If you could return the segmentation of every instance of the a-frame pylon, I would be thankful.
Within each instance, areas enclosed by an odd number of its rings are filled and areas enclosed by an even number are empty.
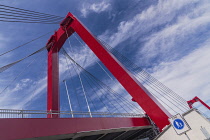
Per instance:
[[[169,124],[168,119],[171,115],[158,101],[152,94],[148,92],[138,80],[130,74],[128,70],[97,40],[73,14],[68,13],[66,17],[62,22],[59,29],[51,37],[47,44],[48,48],[48,94],[47,98],[48,102],[48,108],[47,106],[48,111],[53,112],[59,112],[59,80],[58,53],[64,43],[68,37],[67,38],[66,31],[70,37],[75,31],[81,38],[89,47],[101,61],[109,70],[127,91],[146,113],[154,122],[160,129],[161,131],[163,127]],[[60,116],[54,114],[52,115],[48,115],[48,118],[56,118]]]

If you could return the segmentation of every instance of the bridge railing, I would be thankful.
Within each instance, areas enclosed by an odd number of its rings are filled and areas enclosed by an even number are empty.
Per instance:
[[[0,118],[47,118],[45,117],[49,114],[53,115],[54,114],[59,114],[60,116],[60,118],[76,118],[91,117],[89,116],[96,117],[126,117],[139,118],[147,116],[144,114],[126,113],[118,113],[100,112],[90,112],[72,111],[74,112],[66,111],[61,111],[57,112],[55,111],[37,110],[24,110],[6,109],[0,109]]]

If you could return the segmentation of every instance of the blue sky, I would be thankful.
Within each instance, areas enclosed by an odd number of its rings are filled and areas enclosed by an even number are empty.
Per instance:
[[[210,90],[210,81],[208,76],[210,72],[210,54],[210,12],[209,8],[210,4],[210,0],[132,0],[128,1],[124,0],[86,0],[82,1],[74,0],[69,1],[43,0],[30,1],[30,3],[26,0],[14,0],[9,2],[5,0],[1,0],[1,4],[65,17],[67,12],[71,12],[96,36],[100,38],[113,47],[167,86],[188,101],[195,96],[199,97],[209,104],[210,100],[209,92]],[[26,69],[23,75],[17,78],[0,97],[0,108],[31,109],[37,109],[44,110],[46,105],[46,69],[47,53],[43,52],[20,63],[0,74],[0,90],[2,90],[24,69]],[[58,29],[59,25],[32,24],[14,23],[6,23],[0,22],[0,52],[4,52],[24,43],[43,34],[51,31],[50,34],[28,45],[1,57],[1,67],[25,56],[44,46],[49,38],[53,31]],[[70,48],[67,41],[63,47],[69,52],[72,57],[84,67],[96,74],[96,76],[126,98],[130,98],[115,80],[111,80],[106,74],[101,75],[102,71],[96,62],[100,63],[87,46],[80,45],[76,35],[70,38],[73,48],[74,53],[70,53]],[[62,80],[65,79],[70,83],[67,66],[65,58],[61,54],[60,59],[61,101],[61,110],[68,110],[68,103]],[[72,69],[73,79],[79,81],[76,72]],[[75,110],[78,110],[78,105],[75,105]],[[27,66],[33,61],[32,66]],[[76,85],[81,90],[77,83]]]

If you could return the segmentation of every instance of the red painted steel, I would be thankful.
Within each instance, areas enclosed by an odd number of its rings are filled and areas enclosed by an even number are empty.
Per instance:
[[[73,29],[83,40],[96,55],[101,61],[110,71],[117,79],[122,85],[131,95],[134,99],[144,110],[147,114],[155,123],[160,129],[161,130],[164,126],[169,124],[168,119],[171,115],[170,114],[153,96],[139,83],[137,79],[131,75],[121,63],[111,54],[104,48],[102,44],[100,44],[88,30],[70,13],[69,13],[67,17],[71,17],[73,20],[67,29]]]
[[[63,44],[67,38],[65,32],[65,28],[70,36],[73,32],[76,32],[103,63],[110,71],[133,98],[141,107],[160,129],[161,131],[163,127],[164,127],[169,124],[168,118],[171,117],[170,113],[159,103],[155,97],[148,92],[136,78],[132,76],[120,62],[101,44],[97,40],[80,22],[75,16],[70,13],[68,13],[68,14],[61,24],[59,29],[54,35],[54,41],[52,41],[52,36],[48,43],[48,44],[52,43],[54,45],[49,50],[53,49],[54,50],[59,51]],[[48,90],[48,99],[55,102],[52,102],[48,101],[48,103],[51,103],[50,107],[48,107],[48,110],[52,109],[53,110],[57,110],[58,103],[57,105],[59,99],[57,99],[58,92],[59,87],[58,86],[57,80],[53,80],[49,76],[48,81],[48,86],[50,86]],[[58,80],[58,74],[56,70],[52,71],[54,70],[52,69],[58,69],[57,64],[48,71],[48,75],[52,77],[54,77],[51,75],[57,75],[55,76]],[[47,64],[50,65],[50,62]],[[54,94],[54,92],[57,92],[57,93]],[[56,61],[52,62],[53,63]],[[50,90],[52,89],[53,91]]]
[[[194,108],[192,106],[195,102],[199,102],[198,101],[202,104],[207,108],[210,110],[210,107],[204,102],[199,98],[197,96],[195,97],[191,100],[187,101],[188,104],[190,108]]]
[[[0,139],[5,140],[19,139],[30,138],[34,138],[47,136],[62,135],[87,131],[97,131],[107,129],[113,129],[131,127],[135,127],[142,126],[142,129],[148,126],[149,128],[150,124],[147,118],[59,118],[55,119],[41,118],[27,118],[29,119],[23,118],[18,119],[16,118],[12,118],[10,119],[0,119]]]
[[[60,107],[59,100],[59,66],[58,53],[60,49],[63,45],[67,38],[67,37],[64,30],[62,28],[58,28],[60,29],[54,33],[56,34],[52,35],[47,44],[48,52],[48,85],[47,104],[47,110],[50,112],[54,113],[59,112]],[[46,117],[51,118],[59,118],[59,115],[57,114],[50,115],[50,114]],[[74,31],[72,30],[68,30],[68,34],[71,35]]]

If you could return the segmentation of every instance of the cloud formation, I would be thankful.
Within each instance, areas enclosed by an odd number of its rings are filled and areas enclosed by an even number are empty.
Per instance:
[[[142,54],[146,54],[146,58],[149,59],[158,55],[163,55],[161,56],[167,57],[171,51],[173,51],[175,55],[170,55],[170,59],[172,60],[177,57],[181,55],[183,55],[183,53],[175,53],[179,51],[184,51],[183,47],[184,47],[190,43],[188,42],[193,42],[193,45],[192,50],[197,46],[196,42],[200,43],[200,38],[204,38],[201,36],[197,34],[204,32],[210,25],[210,11],[208,7],[210,6],[210,2],[205,4],[200,4],[200,6],[198,6],[192,11],[184,15],[179,16],[176,21],[172,24],[167,26],[160,31],[154,33],[147,37],[144,45],[142,49],[141,48]]]
[[[83,6],[81,10],[82,16],[87,17],[88,14],[92,12],[96,13],[100,13],[105,11],[109,11],[108,10],[110,7],[111,6],[110,3],[109,3],[106,1],[103,1],[95,3],[91,4],[88,3],[84,4],[83,5]]]
[[[208,30],[210,26],[210,9],[209,11],[210,2],[205,0],[204,1],[192,0],[159,0],[157,4],[152,6],[135,15],[132,19],[121,21],[117,28],[116,33],[109,30],[105,31],[100,37],[107,42],[113,47],[117,46],[121,43],[126,41],[135,40],[142,46],[138,47],[135,47],[135,57],[134,62],[143,66],[148,66],[153,68],[145,70],[152,72],[152,75],[165,84],[170,88],[179,94],[187,100],[188,100],[199,94],[203,98],[207,97],[210,89],[209,83],[206,77],[210,71],[208,61],[210,59],[208,54],[209,50],[209,38],[210,38]]]
[[[210,46],[209,48],[210,41],[210,37],[206,42],[201,45],[201,47],[193,51],[193,52],[179,60],[170,62],[164,62],[157,66],[153,68],[153,71],[155,71],[151,74],[153,75],[163,83],[174,91],[176,92],[187,100],[189,100],[195,96],[198,96],[205,101],[206,101],[209,94],[210,86],[208,76],[210,72],[210,66],[208,61],[206,60],[210,60],[209,51],[210,53]]]
[[[47,77],[46,77],[38,80],[37,81],[29,79],[22,79],[17,83],[14,84],[14,86],[10,87],[2,94],[1,93],[0,104],[0,108],[3,109],[25,109],[33,102],[30,102],[36,100],[34,99],[40,97],[40,96],[46,89],[47,83],[46,81]]]
[[[105,32],[99,36],[113,47],[115,47],[122,43],[128,46],[125,50],[131,51],[135,51],[130,57],[136,64],[140,64],[144,66],[150,66],[150,69],[144,68],[149,71],[159,80],[186,99],[189,99],[201,92],[201,98],[205,99],[208,95],[209,88],[207,76],[209,73],[208,59],[209,61],[208,52],[210,51],[208,46],[209,42],[210,12],[209,8],[210,4],[209,0],[160,0],[155,3],[153,3],[140,12],[137,12],[132,9],[127,12],[131,12],[130,15],[134,12],[133,17],[126,18],[121,11],[115,11],[122,14],[117,14],[112,21],[120,24],[115,28],[109,29],[108,26],[103,23],[104,29],[108,28],[106,31],[102,31],[98,25],[103,21],[97,22],[95,25],[92,23],[86,26],[97,26],[100,33]],[[39,97],[46,87],[46,77],[35,79],[27,77],[20,79],[20,83],[16,83],[10,88],[10,92],[22,93],[22,96],[13,96],[14,94],[9,93],[2,96],[0,106],[3,108],[15,108],[20,109],[30,104],[29,102],[32,98]],[[84,67],[87,68],[96,67],[96,57],[90,52],[88,48],[83,48],[76,46],[74,52],[68,54],[72,57]],[[79,12],[85,17],[92,13],[100,13],[112,10],[111,7],[110,1],[99,1],[95,3],[82,2],[83,6]],[[68,67],[64,57],[60,57],[60,81],[67,77]],[[116,84],[104,78],[102,80],[107,82],[114,89],[120,93],[124,93],[124,90]],[[5,38],[4,36],[0,35],[1,46]],[[38,84],[38,89],[34,89],[30,85]],[[0,80],[1,85],[0,89],[4,87],[4,81]],[[72,70],[72,77],[77,76],[76,72]],[[87,23],[85,20],[92,20],[87,18],[81,18]],[[106,21],[110,17],[103,17]],[[30,93],[34,90],[34,95],[26,93]],[[126,98],[130,99],[131,97],[127,94]],[[5,61],[1,59],[1,65]],[[6,76],[1,79],[7,80]],[[117,17],[119,15],[124,18]],[[123,22],[119,20],[123,18]],[[26,88],[26,92],[22,90]],[[0,47],[1,51],[4,48]]]
[[[206,22],[208,22],[207,20],[209,12],[208,8],[209,2],[200,2],[197,0],[192,0],[194,1],[188,0],[169,0],[159,0],[157,4],[153,5],[141,12],[135,15],[131,20],[127,20],[121,21],[117,28],[117,31],[113,33],[114,32],[107,30],[99,37],[107,41],[110,45],[114,47],[131,37],[134,38],[144,39],[146,33],[150,32],[152,37],[153,33],[156,33],[155,29],[160,26],[162,26],[161,28],[167,27],[173,25],[175,21],[176,23],[176,21],[181,23],[183,19],[184,21],[182,22],[186,22],[187,18],[189,18],[189,20],[206,20]],[[171,30],[175,30],[175,27],[172,26]],[[176,14],[180,12],[185,12],[185,13],[181,14]],[[191,8],[195,8],[193,10],[189,10]],[[181,16],[181,18],[180,19],[177,17]],[[197,4],[199,5],[197,6],[193,6]],[[167,33],[165,36],[169,35]],[[184,9],[189,9],[187,10],[183,10]],[[202,19],[197,19],[197,18],[201,18]],[[189,12],[190,13],[186,13],[187,12],[185,11]]]

